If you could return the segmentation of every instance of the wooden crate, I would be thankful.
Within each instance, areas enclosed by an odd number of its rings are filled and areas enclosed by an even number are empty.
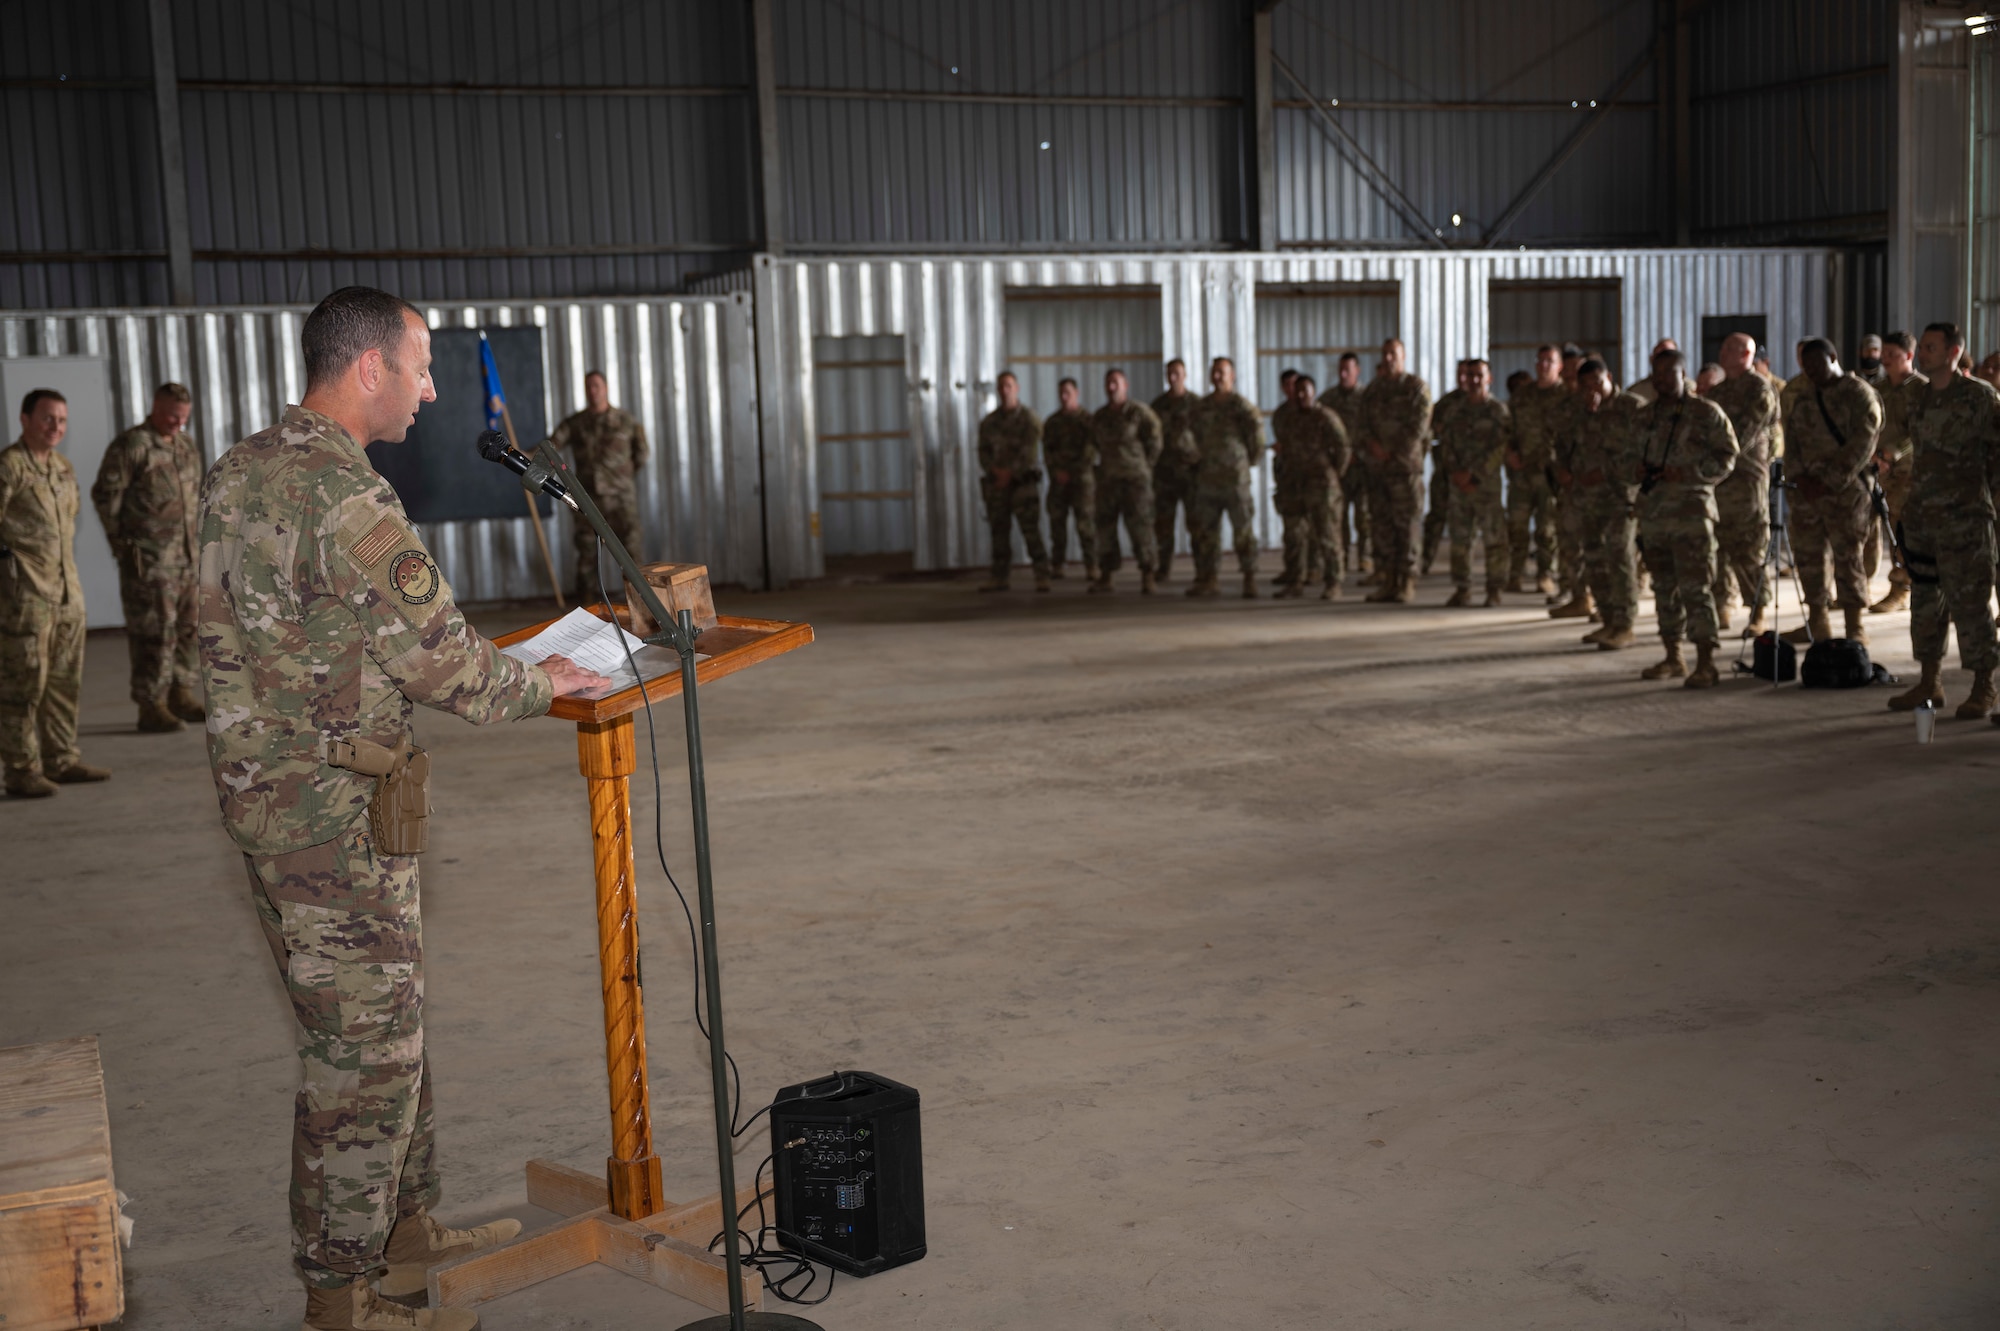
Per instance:
[[[96,1037],[86,1036],[62,1041],[0,1049],[0,1327],[8,1331],[71,1331],[117,1320],[124,1312],[118,1202],[113,1177],[103,1077]]]

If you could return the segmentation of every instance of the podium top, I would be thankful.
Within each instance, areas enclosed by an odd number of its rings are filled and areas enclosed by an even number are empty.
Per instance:
[[[702,631],[695,648],[703,658],[696,662],[697,685],[704,685],[772,657],[803,647],[815,639],[810,624],[718,615],[716,627]],[[643,687],[636,685],[596,698],[574,694],[558,696],[547,713],[549,717],[586,723],[607,721],[636,712],[643,706],[681,694],[682,682],[677,659],[674,669],[645,681]],[[555,621],[551,618],[495,637],[493,642],[503,648],[536,635]],[[587,608],[600,618],[611,618],[602,604]]]

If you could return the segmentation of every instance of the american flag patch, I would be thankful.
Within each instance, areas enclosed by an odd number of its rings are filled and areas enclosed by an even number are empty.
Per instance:
[[[353,545],[352,552],[357,562],[364,566],[372,566],[388,554],[407,533],[403,527],[390,518],[385,518]]]

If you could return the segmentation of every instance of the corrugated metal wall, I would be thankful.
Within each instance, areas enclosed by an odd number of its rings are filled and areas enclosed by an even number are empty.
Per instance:
[[[2000,348],[2000,29],[1977,36],[1972,54],[1972,82],[1974,142],[1972,154],[1973,188],[1970,294],[1972,310],[1967,332],[1978,355]]]
[[[1625,365],[1622,341],[1622,282],[1584,279],[1519,282],[1496,281],[1489,284],[1490,336],[1487,355],[1491,362],[1497,391],[1501,391],[1507,377],[1518,369],[1533,372],[1538,346],[1573,342],[1589,353],[1602,356],[1616,373]]]
[[[826,555],[835,556],[909,552],[914,548],[911,466],[912,448],[904,340],[893,336],[820,338],[814,342],[820,531]]]
[[[542,325],[549,421],[581,408],[583,374],[594,367],[606,372],[614,401],[640,418],[654,444],[640,493],[648,558],[707,562],[715,581],[763,585],[753,323],[748,295],[653,300],[433,307],[426,312],[433,325]],[[170,379],[189,384],[195,400],[191,427],[212,460],[234,441],[267,426],[304,393],[298,338],[305,308],[50,312],[42,315],[0,314],[0,356],[89,355],[112,361],[113,419],[130,423],[144,416],[155,384]],[[422,530],[455,592],[467,602],[544,596],[548,583],[529,520],[521,519],[427,524]],[[568,562],[567,520],[559,516],[548,529],[561,561]]]
[[[1972,37],[1963,24],[1921,27],[1915,55],[1914,112],[1917,124],[1913,216],[1914,268],[1912,289],[1915,310],[1923,321],[1949,318],[1966,326],[1970,318],[1968,278],[1969,236],[1968,232]]]

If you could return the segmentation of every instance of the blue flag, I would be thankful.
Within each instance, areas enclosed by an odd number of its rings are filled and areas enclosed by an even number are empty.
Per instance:
[[[479,340],[484,379],[487,425],[490,430],[502,430],[505,396],[497,366],[486,333],[481,329]]]

